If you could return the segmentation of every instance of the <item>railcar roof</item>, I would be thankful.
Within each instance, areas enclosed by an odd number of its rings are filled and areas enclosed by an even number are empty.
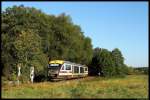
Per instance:
[[[88,67],[85,65],[83,65],[75,63],[69,61],[61,60],[52,60],[48,62],[50,63],[48,64],[55,63],[61,64],[66,63],[71,64],[79,66],[83,66]]]
[[[64,62],[64,60],[52,60],[48,62],[50,63],[48,64],[54,63],[63,64]]]

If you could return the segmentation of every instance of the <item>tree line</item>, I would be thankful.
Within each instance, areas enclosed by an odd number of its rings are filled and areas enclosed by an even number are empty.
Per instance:
[[[97,75],[99,72],[103,76],[127,75],[127,65],[124,64],[124,60],[123,56],[118,48],[116,48],[112,51],[108,51],[107,49],[97,48],[92,48],[92,41],[90,37],[86,37],[80,26],[73,23],[70,16],[63,13],[57,16],[52,15],[50,14],[46,14],[40,10],[33,7],[24,7],[23,5],[17,6],[9,7],[5,10],[1,12],[2,26],[1,25],[2,30],[1,39],[1,54],[2,63],[1,61],[2,71],[2,75],[8,80],[15,80],[17,72],[17,67],[16,69],[17,64],[21,64],[22,81],[29,80],[29,69],[31,66],[35,66],[35,73],[37,78],[45,79],[46,77],[48,61],[56,59],[68,60],[69,61],[88,65],[90,74],[93,75]]]
[[[91,75],[94,75],[98,73],[102,75],[103,76],[124,76],[128,74],[128,68],[126,64],[124,64],[124,58],[121,52],[118,48],[113,49],[115,50],[109,51],[107,49],[99,48],[95,48],[93,52],[93,55],[91,63],[89,66],[90,66],[89,68],[91,69],[90,72]]]

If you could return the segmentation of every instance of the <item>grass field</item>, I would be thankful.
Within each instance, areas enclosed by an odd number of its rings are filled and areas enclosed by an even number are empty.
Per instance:
[[[2,98],[140,98],[148,98],[148,76],[144,75],[131,75],[124,78],[111,78],[93,77],[89,77],[82,79],[71,80],[55,82],[51,82],[35,83],[31,85],[29,84],[23,84],[19,86],[2,86]]]

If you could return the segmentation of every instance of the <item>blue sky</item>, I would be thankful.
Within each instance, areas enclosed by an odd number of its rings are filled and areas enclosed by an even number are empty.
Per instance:
[[[3,10],[8,7],[10,7],[14,5],[18,5],[23,4],[24,6],[33,7],[40,9],[47,14],[51,14],[58,15],[64,12],[65,13],[71,16],[72,20],[75,24],[80,25],[85,36],[89,36],[92,40],[92,44],[94,48],[96,47],[105,48],[111,51],[115,48],[119,48],[125,58],[125,64],[132,66],[138,67],[141,66],[148,66],[148,2],[2,2],[2,10]]]

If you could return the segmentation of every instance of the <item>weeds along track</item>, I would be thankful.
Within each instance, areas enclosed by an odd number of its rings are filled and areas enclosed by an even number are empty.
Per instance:
[[[68,81],[77,80],[88,79],[90,77],[86,76],[88,77],[82,77],[74,78],[62,79],[52,79],[47,82],[59,82]]]
[[[26,83],[21,84],[18,86],[2,86],[2,98],[24,98],[22,97],[29,98],[132,98],[140,98],[138,99],[148,98],[148,88],[149,90],[148,83],[148,76],[144,75],[130,75],[124,78],[112,78],[96,77],[90,76],[82,78],[69,79],[63,80],[57,80],[41,82],[35,82],[32,84],[24,84]]]

